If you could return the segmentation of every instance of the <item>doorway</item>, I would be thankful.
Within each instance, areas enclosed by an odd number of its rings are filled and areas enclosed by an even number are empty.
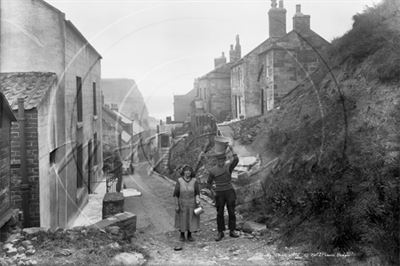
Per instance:
[[[88,145],[88,160],[87,164],[88,170],[88,183],[87,185],[88,189],[88,193],[90,194],[92,193],[91,188],[92,170],[92,158],[93,154],[92,145],[92,140],[89,140]]]

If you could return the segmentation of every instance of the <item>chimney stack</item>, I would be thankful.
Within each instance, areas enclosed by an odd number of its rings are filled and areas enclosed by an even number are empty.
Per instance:
[[[241,48],[239,36],[237,33],[236,37],[236,41],[235,48],[236,54],[238,61],[241,57]]]
[[[232,44],[230,46],[229,57],[230,55],[230,62],[234,62],[235,60],[236,54],[235,56],[235,51]]]
[[[114,111],[118,111],[118,104],[112,103],[111,104],[111,108],[110,109]]]
[[[225,64],[226,64],[227,60],[226,62],[226,58],[224,53],[223,51],[221,57],[217,58],[214,59],[214,64],[216,69],[217,68]]]
[[[279,0],[279,7],[277,7],[277,2],[276,0],[272,0],[271,3],[271,7],[268,13],[269,17],[269,37],[272,38],[281,37],[285,35],[286,33],[286,10],[284,7],[283,0]]]
[[[236,40],[235,49],[232,44],[231,46],[230,44],[230,53],[229,51],[230,58],[230,62],[235,62],[239,60],[240,60],[241,56],[241,47],[240,42],[239,35],[236,35]]]
[[[304,15],[301,11],[301,6],[302,5],[298,4],[296,6],[296,12],[293,18],[293,30],[297,32],[305,32],[310,30],[310,15]]]

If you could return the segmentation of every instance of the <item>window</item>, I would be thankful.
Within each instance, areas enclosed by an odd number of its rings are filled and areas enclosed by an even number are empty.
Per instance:
[[[98,146],[97,133],[94,133],[93,140],[94,144],[93,157],[93,164],[96,165],[98,164],[98,153],[97,155]]]
[[[96,94],[96,84],[97,83],[93,82],[93,114],[94,116],[97,115],[97,103],[96,99],[97,101]]]
[[[240,66],[238,69],[238,76],[239,86],[242,86],[242,72]]]
[[[264,114],[264,89],[261,89],[261,114]]]
[[[272,110],[274,106],[274,94],[272,89],[268,88],[267,89],[267,111]]]
[[[88,143],[88,160],[87,164],[88,174],[88,183],[87,181],[88,187],[88,192],[91,193],[91,189],[92,167],[92,159],[93,155],[92,144],[92,140],[89,140]]]
[[[164,148],[169,147],[169,136],[167,135],[161,135],[160,137],[161,147]]]
[[[261,67],[258,74],[257,82],[260,82],[261,77],[263,76],[264,70],[264,65],[261,65]]]
[[[272,52],[271,52],[267,54],[266,61],[266,74],[267,78],[272,79],[273,71],[272,72],[273,68],[272,70],[273,64],[273,56]]]
[[[88,168],[90,171],[92,161],[94,156],[94,150],[92,150],[92,141],[91,138],[88,142]]]
[[[77,120],[78,122],[82,122],[82,87],[82,82],[81,77],[76,77],[76,81],[77,95]]]
[[[56,163],[56,153],[57,149],[54,149],[54,150],[50,152],[49,156],[49,160],[51,166],[52,165]]]
[[[236,96],[238,97],[238,106],[239,116],[241,113],[241,97],[240,96]]]
[[[79,188],[83,187],[83,153],[82,148],[83,150],[82,144],[78,144],[76,148],[77,153],[76,158],[77,177],[77,188]]]

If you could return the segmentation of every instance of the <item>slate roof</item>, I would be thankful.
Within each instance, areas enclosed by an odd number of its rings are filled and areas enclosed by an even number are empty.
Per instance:
[[[3,93],[0,92],[0,108],[4,109],[3,110],[7,115],[11,121],[16,121],[16,118],[11,109],[7,100],[3,94]],[[0,117],[1,120],[3,118],[1,117]]]
[[[18,110],[18,105],[17,98],[25,98],[24,107],[27,110],[32,109],[39,106],[49,90],[55,85],[57,81],[57,77],[55,73],[45,72],[12,72],[8,73],[0,73],[0,91],[4,94],[13,110]]]

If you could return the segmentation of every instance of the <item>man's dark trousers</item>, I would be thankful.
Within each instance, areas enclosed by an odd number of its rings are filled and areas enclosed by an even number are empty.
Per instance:
[[[233,188],[225,191],[217,191],[215,196],[217,213],[217,223],[218,231],[222,233],[225,229],[224,212],[225,203],[227,207],[229,218],[229,230],[234,231],[232,230],[236,230],[235,204],[236,198],[236,194]]]

